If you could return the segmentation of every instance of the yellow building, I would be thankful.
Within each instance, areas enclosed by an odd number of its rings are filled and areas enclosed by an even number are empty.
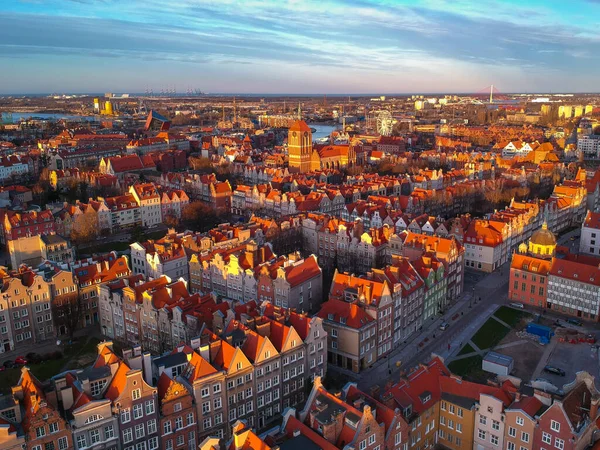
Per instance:
[[[312,133],[310,127],[302,120],[298,120],[289,128],[288,135],[288,145],[289,171],[294,173],[303,172],[309,172],[311,168],[312,142]]]

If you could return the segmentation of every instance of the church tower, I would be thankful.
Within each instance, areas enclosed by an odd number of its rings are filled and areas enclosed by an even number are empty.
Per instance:
[[[310,171],[311,167],[312,141],[312,133],[310,127],[302,120],[298,120],[289,128],[288,135],[288,145],[289,167],[289,171],[294,173]]]

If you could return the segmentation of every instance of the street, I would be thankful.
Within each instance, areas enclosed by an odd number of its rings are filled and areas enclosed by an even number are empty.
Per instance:
[[[361,372],[358,382],[359,387],[367,392],[378,386],[383,389],[388,380],[398,380],[401,373],[407,372],[420,363],[427,362],[433,352],[446,359],[459,351],[460,349],[492,314],[498,307],[506,303],[507,299],[510,265],[510,261],[494,272],[487,274],[466,269],[463,294],[444,316],[439,316],[423,325],[422,330],[410,337],[408,341],[395,348],[389,356],[378,361],[370,368]],[[559,245],[567,246],[573,251],[578,251],[578,238],[580,230],[576,228],[557,239]],[[443,322],[449,322],[449,328],[444,331],[438,329]]]

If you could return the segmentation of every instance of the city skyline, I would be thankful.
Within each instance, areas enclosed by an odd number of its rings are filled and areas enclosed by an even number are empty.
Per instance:
[[[222,93],[354,94],[376,93],[457,92],[476,93],[493,83],[502,92],[592,92],[600,64],[593,59],[593,49],[598,40],[596,19],[600,1],[583,0],[567,5],[557,2],[488,2],[484,5],[467,2],[424,1],[415,6],[406,1],[243,2],[235,1],[182,1],[175,4],[153,1],[132,1],[125,5],[115,1],[61,0],[46,2],[27,0],[4,5],[0,60],[11,69],[0,74],[0,94],[103,91],[136,92],[174,88],[183,93],[189,88]]]

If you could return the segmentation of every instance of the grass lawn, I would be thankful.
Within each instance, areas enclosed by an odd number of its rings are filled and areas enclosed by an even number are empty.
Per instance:
[[[42,382],[61,372],[66,368],[73,369],[80,368],[88,364],[80,364],[80,361],[88,361],[92,359],[96,353],[96,347],[100,340],[96,338],[90,338],[88,341],[82,338],[70,345],[66,344],[55,350],[63,351],[63,358],[49,360],[36,364],[30,363],[28,366],[33,374]],[[11,387],[17,383],[20,377],[21,369],[17,367],[0,372],[0,393],[7,393],[11,391]]]
[[[467,343],[466,345],[462,347],[462,348],[457,355],[457,356],[467,354],[476,352],[475,351],[475,350],[471,345]]]
[[[492,348],[498,344],[508,333],[510,329],[506,327],[493,318],[491,316],[482,326],[475,335],[471,339],[476,346],[482,350]]]
[[[448,365],[448,369],[455,374],[474,381],[478,381],[485,380],[487,374],[482,369],[482,357],[478,355],[471,357],[453,361]]]
[[[523,319],[531,317],[531,314],[525,311],[520,311],[516,309],[505,306],[501,306],[494,314],[494,316],[510,325],[513,328],[517,326]]]

